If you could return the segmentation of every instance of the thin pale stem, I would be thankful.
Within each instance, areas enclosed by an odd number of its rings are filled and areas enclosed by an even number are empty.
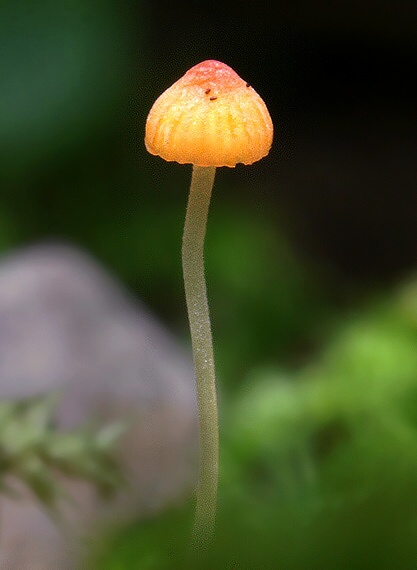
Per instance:
[[[196,378],[199,427],[199,442],[200,453],[196,511],[194,527],[193,541],[195,548],[204,550],[210,540],[214,529],[217,495],[219,456],[218,418],[212,336],[206,290],[203,254],[208,211],[215,174],[215,168],[194,166],[183,236],[182,258],[186,300],[190,326]]]

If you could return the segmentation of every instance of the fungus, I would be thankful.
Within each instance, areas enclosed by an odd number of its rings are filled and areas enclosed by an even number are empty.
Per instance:
[[[187,163],[202,167],[234,167],[238,163],[251,164],[267,155],[272,143],[273,130],[271,118],[264,102],[251,86],[243,80],[229,67],[221,62],[210,60],[201,63],[193,67],[158,98],[151,109],[147,121],[145,143],[148,151],[165,159],[183,164]]]
[[[158,98],[150,110],[146,125],[145,144],[148,151],[169,161],[193,165],[191,184],[183,236],[182,259],[186,300],[189,319],[196,377],[199,424],[200,457],[194,537],[198,546],[203,547],[209,540],[214,528],[217,495],[218,473],[218,419],[212,339],[204,273],[203,250],[208,210],[216,169],[221,166],[234,167],[239,163],[252,164],[268,154],[273,139],[273,125],[265,103],[252,87],[238,76],[230,67],[218,61],[208,60],[193,67]]]

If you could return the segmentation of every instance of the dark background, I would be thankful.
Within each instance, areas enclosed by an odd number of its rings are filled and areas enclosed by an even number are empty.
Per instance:
[[[336,555],[338,568],[409,568],[417,533],[415,496],[417,401],[415,388],[416,286],[412,281],[417,259],[416,125],[417,3],[409,1],[293,2],[182,3],[154,1],[81,0],[46,2],[8,0],[0,3],[0,250],[2,255],[39,241],[69,241],[90,253],[158,314],[186,347],[189,343],[180,264],[181,236],[191,170],[147,154],[143,142],[146,115],[157,96],[197,62],[216,58],[233,67],[265,99],[275,126],[275,140],[269,156],[249,167],[224,168],[217,171],[206,244],[206,265],[226,444],[223,439],[226,475],[233,447],[237,454],[229,480],[240,488],[225,524],[225,552],[229,550],[229,529],[236,527],[236,541],[246,549],[254,532],[262,546],[265,527],[275,530],[268,544],[290,559],[298,553],[301,567],[333,568]],[[301,485],[301,496],[290,494],[308,470],[306,458],[312,463],[318,487]],[[306,421],[304,406],[313,392],[316,415]],[[375,300],[380,298],[391,313],[373,313]],[[141,527],[131,539],[133,569]],[[408,281],[412,284],[400,298],[392,292]],[[266,388],[263,370],[275,370]],[[288,527],[282,508],[295,524]],[[370,556],[379,563],[361,565]],[[302,543],[310,557],[303,560]],[[251,390],[241,391],[250,378]]]
[[[237,356],[225,371],[228,377],[242,352],[252,354],[254,360],[278,360],[290,350],[299,355],[311,343],[306,332],[321,316],[402,278],[415,268],[417,235],[417,194],[415,190],[416,122],[416,91],[414,82],[417,59],[416,3],[349,2],[348,6],[322,2],[192,4],[103,0],[84,2],[3,2],[0,11],[0,245],[2,252],[40,240],[67,240],[87,249],[144,299],[179,333],[186,335],[180,264],[180,241],[190,174],[189,167],[169,164],[147,154],[143,142],[145,118],[155,98],[191,66],[205,59],[218,59],[230,65],[263,96],[275,124],[275,140],[270,156],[253,166],[218,170],[207,240],[207,272],[216,332],[224,335],[224,354]]]
[[[414,83],[417,55],[417,10],[414,2],[351,2],[345,5],[321,2],[193,4],[102,0],[85,2],[3,2],[0,11],[0,245],[2,252],[40,240],[67,240],[87,249],[152,306],[178,333],[186,335],[179,252],[190,170],[147,155],[143,142],[145,118],[155,98],[194,64],[211,57],[225,62],[251,83],[266,101],[275,125],[275,141],[269,157],[250,167],[219,169],[209,224],[206,257],[214,326],[227,355],[236,354],[225,374],[232,374],[242,352],[257,360],[279,361],[283,354],[308,352],[310,324],[344,306],[401,279],[415,268],[417,235],[417,195],[415,189],[416,123],[416,91]]]
[[[240,5],[225,3],[221,7],[192,5],[186,10],[154,4],[152,9],[153,33],[150,39],[150,55],[167,85],[194,63],[209,57],[227,62],[256,86],[267,102],[276,127],[276,138],[269,165],[260,165],[257,171],[268,177],[267,198],[282,215],[286,230],[300,247],[320,262],[324,261],[350,278],[392,277],[415,262],[416,202],[413,161],[416,141],[416,92],[413,80],[416,63],[417,8],[413,2],[387,3],[354,1],[345,5],[322,2],[266,3]]]

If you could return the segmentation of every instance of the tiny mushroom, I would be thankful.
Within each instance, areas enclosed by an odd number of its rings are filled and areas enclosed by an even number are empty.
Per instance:
[[[252,164],[267,155],[271,147],[273,136],[273,124],[267,108],[262,99],[251,86],[242,79],[228,66],[218,61],[208,60],[193,67],[169,88],[155,101],[147,118],[145,143],[148,151],[152,154],[161,156],[164,160],[204,167],[235,167],[237,163]]]
[[[203,251],[208,209],[217,166],[235,167],[237,163],[252,164],[268,154],[273,140],[273,124],[266,105],[254,89],[225,64],[215,60],[207,60],[193,67],[169,88],[156,100],[149,113],[146,124],[145,144],[148,151],[169,161],[193,165],[192,178],[183,236],[182,257],[185,291],[190,327],[196,377],[199,430],[200,454],[196,512],[192,545],[199,551],[207,547],[214,528],[217,496],[219,449],[218,434],[218,420],[213,347],[204,273]]]

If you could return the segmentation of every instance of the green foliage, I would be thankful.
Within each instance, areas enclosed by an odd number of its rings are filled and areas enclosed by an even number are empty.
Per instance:
[[[114,455],[114,447],[127,426],[122,422],[112,423],[99,428],[84,425],[75,430],[63,432],[54,427],[54,418],[56,401],[56,397],[41,397],[25,401],[0,403],[0,491],[16,496],[16,491],[10,477],[24,483],[42,504],[51,511],[58,513],[57,506],[58,499],[65,498],[65,492],[57,477],[58,474],[91,482],[103,497],[110,495],[123,484],[123,478]]]
[[[206,270],[215,344],[220,349],[216,351],[216,365],[222,388],[235,391],[240,386],[242,377],[261,362],[265,365],[281,362],[292,363],[298,360],[297,348],[309,344],[315,327],[326,318],[329,309],[310,268],[300,262],[266,205],[255,212],[246,195],[237,204],[215,198],[209,218],[206,242]],[[217,183],[222,184],[220,171]]]
[[[412,568],[415,562],[417,535],[417,325],[415,295],[417,285],[411,282],[388,300],[373,304],[365,314],[349,317],[333,334],[320,356],[298,371],[291,373],[269,369],[253,371],[238,395],[224,414],[221,488],[216,539],[207,559],[198,561],[198,568],[284,568],[288,570],[372,568],[399,570]],[[190,510],[188,506],[134,527],[115,544],[115,553],[123,543],[123,556],[116,555],[99,567],[106,570],[143,568],[162,569],[187,568],[187,547],[190,524]],[[174,548],[177,558],[169,554]],[[133,552],[129,558],[129,543]]]
[[[43,238],[66,239],[89,246],[93,245],[96,223],[100,223],[115,207],[115,192],[119,200],[121,185],[126,185],[125,156],[119,149],[121,125],[127,123],[134,131],[135,109],[132,84],[135,79],[135,95],[138,83],[144,88],[139,79],[143,61],[142,51],[135,49],[135,61],[128,58],[132,46],[131,25],[139,39],[140,21],[129,17],[129,8],[111,0],[72,0],[68,2],[46,2],[5,0],[0,3],[0,75],[3,79],[0,100],[0,249],[4,249]]]
[[[118,59],[121,55],[119,31],[108,1],[101,2],[100,9],[97,2],[83,2],[76,0],[68,3],[38,2],[27,1],[17,2],[5,0],[0,5],[0,34],[2,45],[0,52],[0,67],[3,87],[0,94],[0,140],[2,176],[10,169],[10,174],[25,176],[29,169],[36,169],[42,161],[56,160],[61,154],[72,150],[77,141],[86,136],[102,119],[104,110],[109,113],[116,96],[114,79],[120,76]]]
[[[287,116],[279,116],[277,163],[254,185],[250,177],[262,171],[256,168],[219,171],[209,220],[206,247],[206,268],[221,396],[222,434],[222,481],[217,539],[209,559],[198,564],[198,568],[372,569],[406,570],[416,567],[417,409],[417,282],[411,281],[405,288],[352,316],[328,300],[335,276],[330,271],[326,282],[307,261],[296,256],[280,225],[281,185],[289,184],[300,195],[297,176],[289,183],[278,164],[301,165],[291,157],[288,136],[303,150],[305,131],[292,131]],[[0,3],[0,67],[2,82],[0,93],[0,250],[45,238],[69,239],[98,257],[178,331],[186,344],[188,340],[180,266],[181,236],[190,170],[148,157],[142,143],[144,120],[156,93],[162,89],[170,63],[160,52],[161,74],[144,47],[147,39],[165,46],[157,32],[143,25],[150,7],[138,2],[95,1],[43,2],[6,0]],[[5,493],[10,472],[20,478],[42,502],[52,508],[62,491],[57,485],[56,472],[93,481],[105,493],[118,480],[111,458],[112,441],[120,431],[118,425],[99,430],[84,428],[68,433],[54,431],[52,401],[0,404],[0,486]],[[139,523],[113,540],[114,553],[105,552],[97,567],[101,570],[186,568],[186,550],[193,509],[187,506]],[[378,241],[380,236],[359,205],[362,234]],[[321,183],[314,167],[307,191],[316,192]],[[187,32],[180,52],[193,59]],[[199,50],[206,55],[207,39],[203,33]],[[374,192],[365,184],[361,192],[365,199]],[[360,284],[355,283],[349,301],[361,290]],[[335,175],[325,166],[332,189]],[[278,98],[287,89],[280,80]],[[363,176],[359,169],[353,179],[354,183]],[[260,187],[271,194],[259,196]]]

